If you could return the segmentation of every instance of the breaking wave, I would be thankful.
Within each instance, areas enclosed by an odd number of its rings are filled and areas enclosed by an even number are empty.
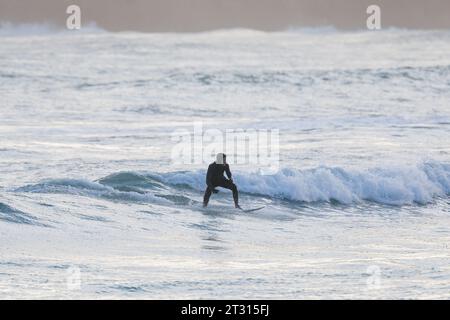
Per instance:
[[[240,191],[247,194],[301,202],[337,202],[347,204],[369,201],[389,205],[427,204],[432,202],[435,198],[448,196],[450,192],[450,164],[431,162],[426,162],[418,165],[372,168],[360,170],[321,166],[316,168],[304,170],[285,168],[273,175],[264,175],[257,173],[236,172],[235,181]],[[205,187],[205,170],[160,173],[150,172],[119,172],[93,182],[84,180],[70,179],[48,180],[35,185],[29,185],[16,190],[26,192],[63,193],[92,196],[115,200],[141,201],[162,203],[188,204],[192,202],[189,192],[196,196],[200,196]]]
[[[450,165],[433,162],[427,162],[416,166],[398,166],[387,168],[373,168],[362,170],[354,170],[335,167],[321,167],[305,170],[287,168],[280,170],[276,175],[263,175],[256,173],[235,175],[235,181],[241,191],[248,193],[295,201],[308,202],[324,202],[337,201],[341,203],[348,204],[355,202],[368,201],[391,205],[424,204],[432,202],[434,198],[450,195]],[[187,173],[170,173],[162,175],[161,179],[167,183],[187,185],[196,189],[202,189],[204,173],[185,172]]]

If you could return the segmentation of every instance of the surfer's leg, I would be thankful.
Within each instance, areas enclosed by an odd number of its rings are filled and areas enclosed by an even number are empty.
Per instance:
[[[232,182],[232,187],[233,197],[235,205],[236,208],[240,208],[239,203],[237,186],[233,183]]]
[[[204,196],[203,205],[205,208],[208,204],[212,191],[213,190],[209,187],[207,187],[207,189],[205,191]]]
[[[239,191],[238,193],[237,188],[235,184],[233,182],[233,188],[231,189],[233,192],[234,205],[235,207],[240,209],[241,207],[239,205]]]
[[[239,208],[238,199],[238,192],[237,187],[234,183],[229,180],[222,180],[219,186],[227,189],[231,190],[233,194],[233,197],[236,209],[237,208]]]

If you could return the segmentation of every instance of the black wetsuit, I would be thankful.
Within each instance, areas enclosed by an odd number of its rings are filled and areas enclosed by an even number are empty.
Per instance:
[[[209,165],[206,177],[207,188],[204,195],[204,206],[207,206],[210,197],[212,193],[216,187],[220,187],[232,190],[235,206],[238,206],[238,191],[236,186],[231,179],[232,179],[232,175],[228,164],[223,165],[214,162]],[[224,178],[224,173],[226,173],[228,179]]]

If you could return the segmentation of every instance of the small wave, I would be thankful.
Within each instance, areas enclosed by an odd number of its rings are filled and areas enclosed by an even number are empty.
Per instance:
[[[160,181],[156,179],[151,177],[145,176],[141,174],[133,172],[119,172],[100,179],[99,178],[98,183],[115,188],[126,187],[135,187],[147,189],[163,188],[164,186]]]
[[[101,192],[103,191],[107,191],[105,186],[98,183],[80,179],[54,179],[52,180],[47,180],[37,184],[24,186],[17,189],[18,192],[45,193],[42,191],[54,191],[56,192],[64,188],[68,190],[72,189],[75,190],[88,190]]]
[[[172,204],[177,201],[173,201],[158,192],[151,192],[146,189],[154,189],[155,184],[149,181],[151,179],[141,178],[138,174],[128,173],[119,173],[101,179],[97,182],[93,182],[82,179],[57,179],[47,180],[40,183],[20,187],[14,191],[18,192],[43,193],[72,194],[73,195],[101,198],[114,201],[122,201],[143,202],[159,204]],[[184,198],[183,202],[188,201]]]
[[[14,208],[10,206],[0,202],[0,220],[19,224],[38,225],[44,225],[40,223],[39,223],[36,218],[24,212]]]
[[[251,86],[265,86],[269,88],[287,86],[301,90],[311,87],[320,88],[324,83],[335,83],[341,85],[346,85],[354,83],[362,83],[370,85],[380,81],[393,83],[407,86],[419,84],[425,88],[435,88],[448,91],[449,72],[450,68],[449,64],[444,64],[413,66],[402,66],[378,68],[347,68],[343,67],[326,69],[322,68],[307,70],[262,70],[228,71],[207,70],[190,72],[186,71],[181,72],[175,71],[168,74],[165,80],[171,85],[176,85],[180,83],[192,83],[207,87],[212,86],[234,85]],[[179,106],[143,105],[145,106],[129,106],[121,108],[117,111],[128,112],[132,111],[140,113],[158,114],[166,111],[175,112]],[[436,84],[441,84],[437,88]]]
[[[170,114],[170,111],[166,110],[168,109],[174,109],[174,107],[168,106],[148,105],[138,106],[127,106],[115,109],[114,111],[125,113],[147,114],[153,115]]]
[[[135,293],[144,292],[148,291],[142,286],[128,285],[115,285],[111,286],[111,289],[125,292],[126,293]]]

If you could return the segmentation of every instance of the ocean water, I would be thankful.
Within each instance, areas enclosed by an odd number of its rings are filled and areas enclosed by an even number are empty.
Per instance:
[[[397,299],[450,299],[450,31],[428,31],[387,29],[379,32],[303,29],[269,33],[238,29],[189,34],[110,33],[93,28],[80,32],[60,31],[42,26],[14,26],[2,24],[0,36],[0,298],[137,299],[227,298],[320,299]],[[230,163],[244,208],[266,206],[258,212],[246,213],[235,209],[228,189],[213,196],[208,209],[201,209],[205,170],[213,158],[195,164],[177,163],[173,158],[173,132],[192,129],[198,121],[207,129],[250,129],[279,130],[279,170],[267,175],[252,163]],[[243,155],[230,153],[229,160]]]

